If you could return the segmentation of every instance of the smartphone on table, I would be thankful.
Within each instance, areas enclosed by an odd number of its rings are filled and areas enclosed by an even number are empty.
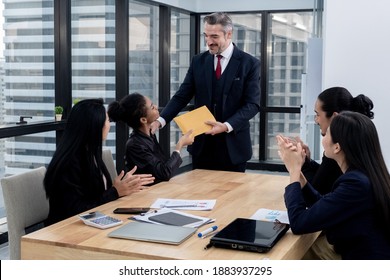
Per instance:
[[[147,207],[129,207],[127,208],[116,208],[113,212],[113,213],[118,214],[139,214],[148,212],[151,209]]]

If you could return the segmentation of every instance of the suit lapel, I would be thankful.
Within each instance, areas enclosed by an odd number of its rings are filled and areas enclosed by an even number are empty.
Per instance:
[[[207,90],[208,98],[209,105],[211,105],[212,101],[211,102],[213,94],[212,92],[213,90],[213,84],[212,77],[214,70],[214,55],[211,54],[206,57],[205,65],[205,69],[204,74],[205,72],[205,78],[207,86]]]
[[[224,105],[228,94],[229,94],[232,84],[235,79],[241,77],[236,77],[236,72],[237,74],[239,66],[241,62],[242,61],[238,58],[240,57],[238,49],[234,46],[234,48],[233,53],[228,65],[223,74],[223,75],[227,75],[225,77],[225,83],[223,91],[223,105]]]

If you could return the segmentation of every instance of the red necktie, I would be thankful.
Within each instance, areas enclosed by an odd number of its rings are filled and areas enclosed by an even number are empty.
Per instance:
[[[217,55],[218,60],[217,62],[216,71],[215,69],[216,78],[219,79],[220,79],[221,73],[222,72],[221,65],[221,61],[222,55]]]

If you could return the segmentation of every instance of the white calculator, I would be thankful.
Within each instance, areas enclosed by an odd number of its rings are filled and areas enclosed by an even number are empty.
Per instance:
[[[96,211],[97,212],[92,212],[79,215],[80,219],[87,225],[95,227],[102,229],[104,229],[112,227],[119,225],[123,223],[123,221],[110,216],[108,216],[100,212]]]

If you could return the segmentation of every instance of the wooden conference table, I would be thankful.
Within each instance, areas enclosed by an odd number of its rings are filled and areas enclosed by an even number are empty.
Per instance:
[[[210,247],[207,251],[203,248],[209,243],[209,238],[202,239],[194,235],[179,245],[173,245],[120,239],[107,237],[108,233],[118,227],[102,230],[87,226],[75,216],[22,237],[21,244],[21,259],[106,259],[152,259],[156,260],[167,259],[200,260],[217,260],[230,259],[234,260],[249,259],[300,259],[320,234],[293,235],[291,230],[267,253],[257,253]],[[100,206],[94,209],[121,219],[126,223],[133,222],[127,219],[130,215],[112,214],[113,210],[118,207],[142,207],[149,206],[158,198],[183,199],[193,199],[197,200],[210,199],[216,199],[216,204],[212,211],[186,211],[190,213],[216,219],[215,225],[222,228],[237,217],[249,218],[260,208],[286,210],[283,197],[284,189],[289,180],[289,176],[202,170],[195,170],[173,177],[169,182],[163,182],[137,193]],[[206,225],[200,228],[200,232],[210,226]]]

